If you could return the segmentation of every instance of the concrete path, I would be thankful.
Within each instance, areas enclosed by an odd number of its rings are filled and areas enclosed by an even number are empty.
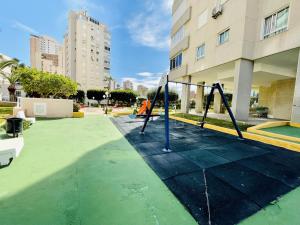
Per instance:
[[[91,116],[84,119],[63,119],[39,121],[24,133],[25,146],[19,158],[8,167],[0,170],[0,225],[6,225],[196,225],[196,222],[165,186],[162,182],[148,166],[107,117],[101,116]]]

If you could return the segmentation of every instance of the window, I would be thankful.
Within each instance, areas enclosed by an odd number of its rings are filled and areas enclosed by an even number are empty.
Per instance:
[[[264,38],[268,38],[269,37],[277,34],[287,30],[288,22],[289,11],[289,7],[288,7],[284,9],[283,9],[266,18],[265,17],[264,26]]]
[[[205,44],[200,45],[202,46],[197,47],[196,54],[196,59],[199,60],[205,56]]]
[[[228,29],[223,32],[219,34],[218,42],[220,46],[221,45],[228,41],[229,39],[229,29]]]
[[[173,70],[178,68],[181,67],[182,63],[182,53],[180,53],[180,54],[170,60],[170,70]]]
[[[208,18],[208,9],[207,9],[199,15],[198,20],[198,29],[199,29],[204,26],[207,22]]]
[[[183,41],[184,36],[185,36],[184,32],[184,28],[183,26],[172,36],[171,41],[171,48],[175,47],[182,39]]]
[[[105,50],[110,51],[110,47],[105,46]]]

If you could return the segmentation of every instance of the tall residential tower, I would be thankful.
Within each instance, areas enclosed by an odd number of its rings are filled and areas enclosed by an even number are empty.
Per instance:
[[[103,79],[110,76],[110,53],[111,37],[107,27],[88,15],[86,11],[80,11],[78,12],[70,11],[68,21],[68,29],[64,39],[65,53],[65,59],[66,63],[65,70],[65,74],[75,81],[80,84],[79,88],[85,91],[89,89],[103,89],[109,84]]]
[[[62,74],[66,73],[65,72],[64,65],[64,49],[62,45],[58,43],[55,39],[52,38],[47,36],[43,36],[31,35],[30,38],[30,55],[31,67],[35,68],[39,70],[51,73]]]

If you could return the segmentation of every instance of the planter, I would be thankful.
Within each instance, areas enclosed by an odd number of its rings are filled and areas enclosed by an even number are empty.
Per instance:
[[[73,112],[73,118],[83,118],[84,116],[84,112]]]
[[[8,134],[12,134],[14,138],[15,137],[18,137],[19,133],[22,133],[23,129],[23,119],[19,118],[9,118],[8,120],[7,118],[6,127],[6,133]]]

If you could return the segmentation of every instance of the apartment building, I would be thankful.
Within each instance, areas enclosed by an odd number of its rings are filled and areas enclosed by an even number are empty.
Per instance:
[[[259,105],[268,107],[270,116],[277,118],[300,122],[300,59],[299,55],[300,39],[300,1],[296,0],[219,0],[215,1],[209,0],[174,0],[173,7],[173,21],[171,35],[170,66],[170,80],[190,82],[194,84],[203,83],[211,84],[218,81],[223,84],[225,89],[233,94],[232,109],[238,120],[247,120],[249,115],[250,95],[253,90],[259,93]],[[189,86],[184,85],[182,91],[182,112],[188,112],[190,90]],[[197,87],[197,111],[202,112],[203,94],[203,88]],[[216,92],[214,101],[215,111],[218,112],[220,107],[220,97]]]
[[[68,28],[64,38],[65,54],[65,60],[66,64],[65,69],[65,74],[75,81],[80,85],[80,89],[86,91],[90,89],[102,89],[108,87],[108,82],[104,81],[106,77],[110,77],[110,55],[111,37],[107,27],[88,15],[86,11],[74,12],[76,11],[70,11],[68,19]]]
[[[133,90],[133,83],[129,80],[127,80],[123,82],[123,89],[126,90]]]
[[[31,67],[43,71],[55,74],[63,74],[65,73],[64,64],[64,47],[53,38],[47,36],[43,36],[31,35],[30,38],[30,57]]]

